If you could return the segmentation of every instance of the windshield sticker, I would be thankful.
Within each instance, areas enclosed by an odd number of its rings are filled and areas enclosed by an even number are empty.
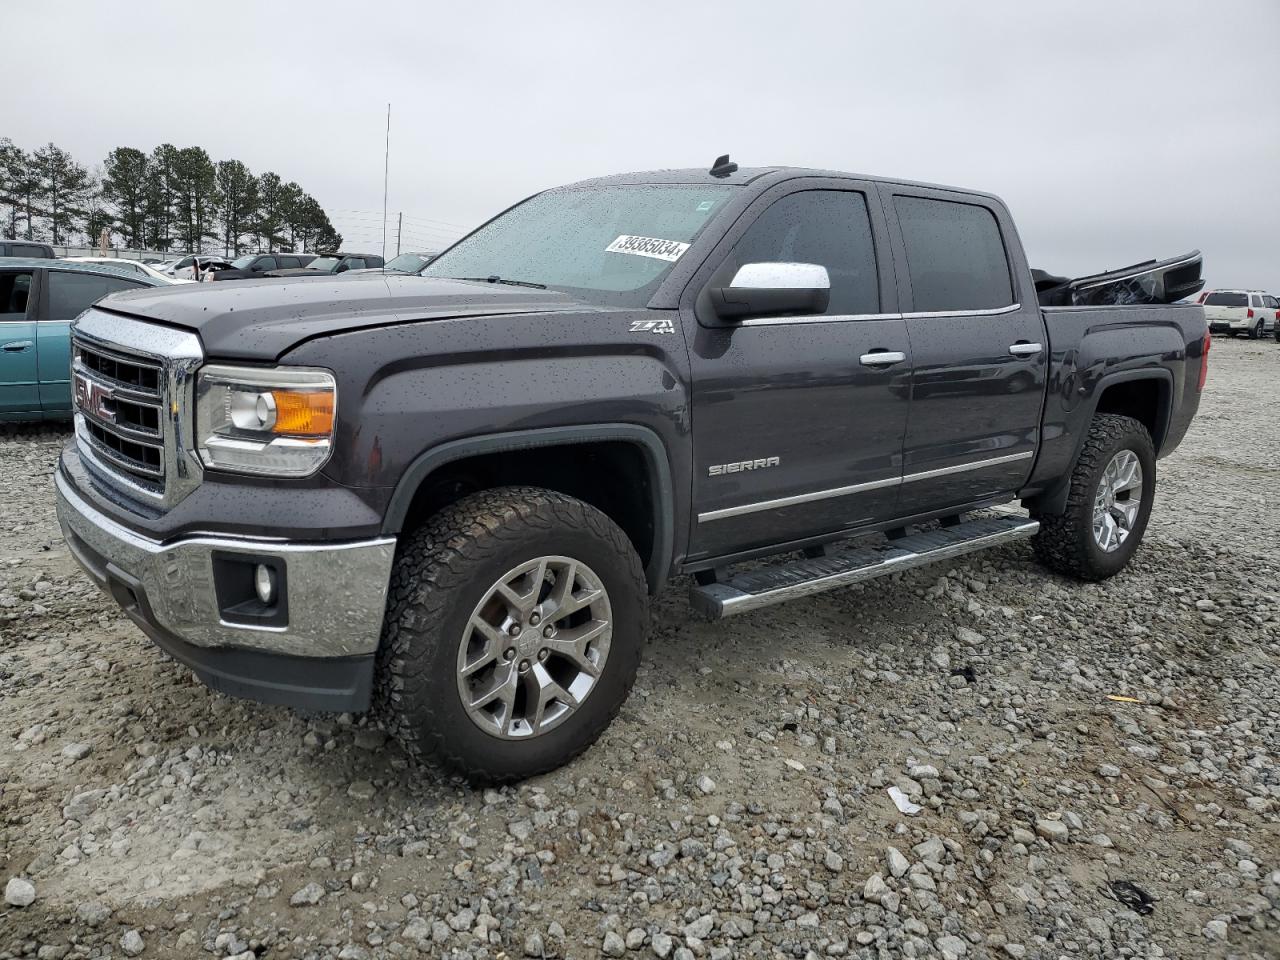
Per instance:
[[[628,254],[652,258],[675,263],[689,247],[689,243],[662,239],[628,235],[621,235],[606,247],[606,252]]]

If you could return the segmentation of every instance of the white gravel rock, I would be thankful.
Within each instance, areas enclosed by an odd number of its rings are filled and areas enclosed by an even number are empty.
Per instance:
[[[9,879],[5,886],[4,899],[6,904],[16,907],[26,907],[32,904],[36,898],[36,886],[26,878],[14,877]]]

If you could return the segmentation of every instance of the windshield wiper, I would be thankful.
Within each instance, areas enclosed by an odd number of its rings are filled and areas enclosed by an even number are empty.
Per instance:
[[[452,278],[457,280],[494,283],[540,289],[547,289],[546,285],[534,282],[504,278],[495,275],[486,277],[474,277]]]

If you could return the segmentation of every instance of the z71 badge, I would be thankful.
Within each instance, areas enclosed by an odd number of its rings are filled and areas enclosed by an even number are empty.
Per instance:
[[[725,464],[713,465],[708,468],[708,476],[715,477],[745,471],[774,467],[780,465],[780,457],[773,456],[765,458],[735,462]]]
[[[649,319],[632,321],[629,332],[638,333],[671,334],[675,332],[674,323],[671,319]]]

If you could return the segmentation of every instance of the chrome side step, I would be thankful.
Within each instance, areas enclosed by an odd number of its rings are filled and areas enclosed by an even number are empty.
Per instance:
[[[879,545],[855,549],[823,557],[805,559],[740,573],[722,582],[692,587],[690,602],[699,612],[716,619],[827,591],[1033,536],[1039,531],[1039,522],[1020,516],[985,516],[952,526],[915,533]]]

